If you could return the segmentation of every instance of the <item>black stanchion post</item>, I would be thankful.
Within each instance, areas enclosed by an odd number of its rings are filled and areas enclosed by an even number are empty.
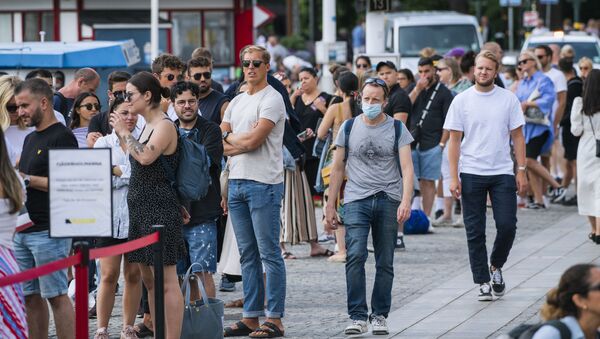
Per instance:
[[[164,339],[165,335],[164,290],[164,281],[163,246],[164,225],[154,225],[153,227],[158,233],[159,237],[159,241],[153,244],[154,266],[154,304],[155,312],[153,322],[154,320],[154,339]]]
[[[73,243],[76,250],[81,253],[82,258],[80,263],[75,266],[75,280],[76,284],[75,297],[75,308],[76,312],[75,317],[76,322],[75,331],[75,335],[76,339],[86,339],[89,337],[88,320],[88,278],[89,256],[89,243],[84,240],[80,240]]]

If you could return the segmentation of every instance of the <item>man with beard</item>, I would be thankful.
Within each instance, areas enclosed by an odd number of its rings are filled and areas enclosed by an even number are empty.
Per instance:
[[[49,238],[48,153],[49,148],[77,148],[78,144],[70,129],[58,122],[53,111],[53,93],[49,85],[42,79],[29,79],[15,87],[15,99],[19,115],[29,127],[36,127],[25,139],[19,169],[27,190],[26,207],[34,226],[15,234],[13,241],[16,260],[22,271],[43,265],[53,261],[66,258],[71,248],[71,238]],[[23,283],[29,331],[29,338],[47,338],[49,321],[48,304],[50,304],[56,324],[56,331],[58,338],[72,338],[74,331],[74,311],[72,303],[67,294],[68,285],[66,268]]]
[[[171,90],[171,100],[178,118],[176,123],[180,128],[180,133],[186,133],[193,129],[198,129],[198,142],[205,147],[211,160],[209,171],[212,183],[209,188],[207,195],[203,199],[191,202],[189,211],[191,218],[190,222],[183,227],[183,234],[189,256],[183,260],[184,266],[178,264],[178,274],[185,274],[185,269],[192,263],[203,263],[196,266],[192,270],[202,281],[209,297],[215,297],[215,286],[212,274],[216,273],[217,259],[217,220],[223,213],[220,203],[221,199],[220,184],[221,160],[223,156],[223,147],[221,131],[218,125],[197,114],[198,108],[199,89],[196,84],[189,82],[178,82]],[[200,295],[196,284],[191,284],[192,301],[200,299]]]
[[[449,148],[449,157],[451,181],[450,190],[456,198],[462,198],[462,205],[469,252],[470,264],[474,282],[480,285],[478,301],[492,301],[493,295],[498,297],[504,295],[505,285],[501,270],[511,249],[516,234],[517,210],[515,191],[522,193],[527,191],[525,144],[523,129],[525,123],[520,102],[512,92],[494,85],[500,64],[494,53],[484,50],[475,58],[475,85],[456,96],[449,108],[443,129],[450,131]],[[491,200],[493,213],[497,231],[489,266],[486,247],[486,204],[488,193]],[[510,145],[511,137],[513,142],[517,167],[516,180]]]
[[[225,111],[228,105],[229,101],[225,95],[217,91],[212,88],[212,81],[211,77],[212,73],[212,64],[210,59],[203,57],[198,57],[189,61],[187,67],[187,80],[199,86],[199,99],[198,106],[203,117],[218,124],[220,124]]]

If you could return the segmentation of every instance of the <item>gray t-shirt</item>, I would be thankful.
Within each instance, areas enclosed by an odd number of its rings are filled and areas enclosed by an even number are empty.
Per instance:
[[[402,197],[402,180],[394,152],[394,140],[395,134],[393,118],[386,116],[386,120],[375,126],[369,126],[364,123],[362,115],[356,117],[349,137],[349,152],[346,167],[346,175],[348,179],[344,191],[344,203],[360,200],[383,191],[394,199],[400,201]],[[398,145],[399,148],[412,142],[413,138],[403,123]],[[345,147],[345,121],[340,128],[335,143],[339,147]]]

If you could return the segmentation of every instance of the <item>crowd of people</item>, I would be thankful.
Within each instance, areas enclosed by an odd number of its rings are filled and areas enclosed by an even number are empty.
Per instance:
[[[577,204],[580,214],[590,217],[590,240],[600,245],[600,141],[600,73],[582,58],[577,72],[573,66],[573,49],[542,46],[520,53],[515,70],[501,65],[503,51],[497,43],[488,42],[479,54],[456,47],[443,56],[430,49],[423,50],[416,75],[386,60],[373,65],[369,57],[361,54],[352,65],[331,65],[335,93],[319,90],[320,70],[305,65],[292,72],[277,68],[267,48],[250,44],[238,53],[244,75],[225,90],[212,77],[213,63],[209,49],[197,48],[187,62],[167,53],[155,58],[150,72],[114,72],[109,75],[106,111],[95,92],[102,80],[94,69],[82,68],[61,89],[52,88],[57,82],[50,71],[34,70],[24,81],[15,76],[0,77],[0,277],[67,257],[71,253],[72,239],[49,238],[48,148],[111,148],[112,163],[113,237],[95,239],[95,246],[102,247],[137,239],[153,232],[152,225],[165,226],[163,252],[166,338],[181,337],[184,299],[180,289],[181,279],[191,265],[195,280],[202,283],[209,297],[216,297],[215,273],[221,273],[220,291],[230,291],[243,280],[243,298],[228,305],[243,307],[242,319],[224,328],[224,336],[283,337],[286,293],[286,261],[297,257],[285,246],[308,242],[311,255],[346,264],[347,308],[351,322],[345,330],[348,335],[366,333],[370,324],[374,334],[387,334],[394,272],[394,251],[406,249],[403,224],[411,218],[411,210],[422,210],[430,222],[429,233],[442,226],[465,227],[473,280],[479,287],[478,301],[490,301],[504,294],[505,284],[502,270],[515,239],[518,207],[533,210],[547,209],[549,203]],[[121,270],[124,276],[121,338],[142,338],[153,334],[154,292],[153,251],[146,247],[124,255],[102,258],[91,267],[90,290],[95,290],[96,339],[109,339],[108,329]],[[74,325],[73,304],[67,293],[72,274],[63,270],[20,284],[0,289],[0,319],[12,326],[0,328],[2,338],[47,337],[50,304],[59,338],[71,338]],[[204,199],[183,202],[172,185],[169,173],[175,173],[181,158],[180,136],[191,134],[207,150],[211,184]],[[369,314],[366,296],[365,265],[369,250],[374,252],[377,270]],[[491,205],[498,233],[490,256],[485,247],[486,208]],[[23,203],[34,226],[15,233],[16,220]],[[323,199],[324,220],[316,220],[315,203]],[[192,284],[191,299],[200,299],[199,286]],[[322,245],[322,239],[335,241],[335,252]],[[584,313],[568,311],[552,317],[580,316]],[[318,223],[323,223],[326,234],[318,235]],[[569,194],[572,181],[576,181],[576,194]],[[143,314],[143,320],[135,325],[136,314]],[[589,268],[591,278],[598,268]]]

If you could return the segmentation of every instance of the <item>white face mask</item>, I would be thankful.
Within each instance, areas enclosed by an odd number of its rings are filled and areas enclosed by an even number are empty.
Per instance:
[[[362,104],[362,110],[366,117],[370,120],[374,120],[382,111],[382,104],[369,104],[363,101]]]

